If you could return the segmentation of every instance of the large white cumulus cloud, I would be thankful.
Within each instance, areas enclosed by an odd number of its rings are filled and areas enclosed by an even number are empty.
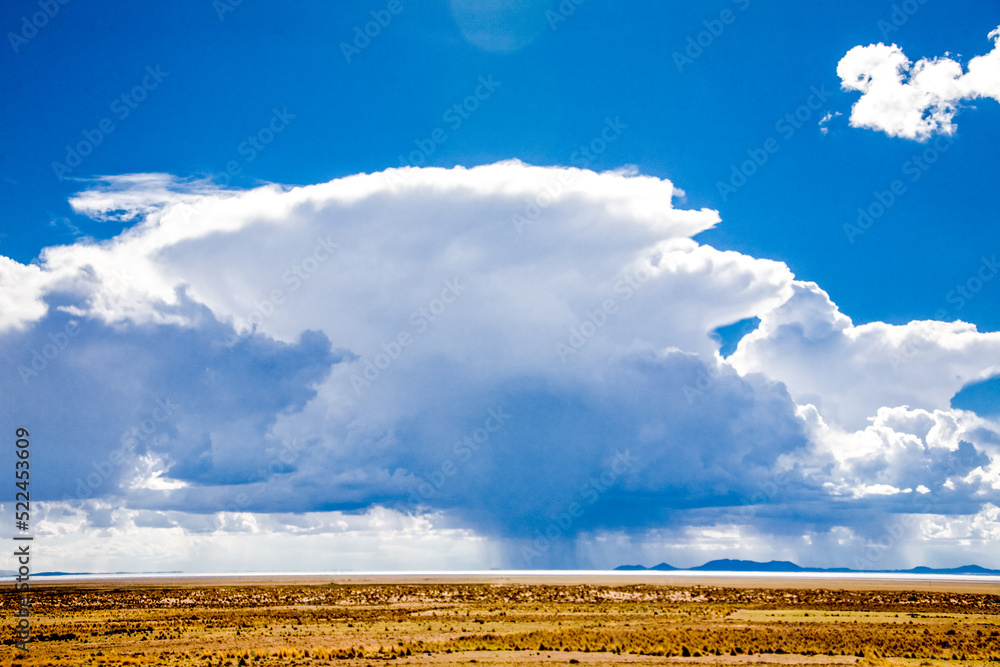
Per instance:
[[[852,429],[859,429],[884,406],[908,406],[930,410],[948,407],[950,399],[967,383],[1000,374],[1000,333],[979,333],[974,325],[961,322],[916,321],[896,326],[877,322],[855,326],[815,283],[797,283],[792,297],[776,308],[762,315],[761,326],[743,339],[729,361],[742,372],[764,372],[786,384],[798,404],[815,404],[828,421]]]
[[[987,36],[994,41],[994,49],[988,53],[971,59],[965,73],[960,63],[946,57],[920,60],[913,64],[897,45],[876,44],[851,48],[838,64],[837,71],[844,89],[860,91],[862,95],[852,108],[850,125],[880,130],[890,135],[923,141],[937,134],[953,134],[956,128],[953,119],[963,101],[984,98],[1000,101],[1000,26]]]
[[[506,162],[474,168],[392,170],[291,189],[272,185],[242,192],[155,174],[112,178],[73,199],[76,209],[98,218],[134,219],[136,224],[112,240],[46,249],[36,264],[0,263],[0,344],[5,355],[4,399],[53,443],[43,495],[67,507],[61,520],[101,534],[157,533],[175,547],[187,531],[226,544],[255,525],[299,535],[294,515],[317,517],[307,532],[328,536],[347,518],[363,532],[425,530],[424,538],[406,544],[458,553],[452,564],[483,556],[488,566],[612,565],[596,546],[615,533],[637,553],[683,530],[694,546],[765,535],[800,545],[846,531],[859,540],[878,537],[863,524],[873,516],[907,512],[896,497],[907,494],[947,501],[952,516],[971,516],[998,499],[996,425],[947,404],[966,381],[995,374],[1000,339],[963,324],[853,325],[816,285],[797,281],[785,265],[699,244],[692,237],[720,222],[715,211],[675,208],[680,192],[668,181],[623,172],[607,173]],[[729,359],[720,358],[713,329],[756,315],[762,322]],[[473,550],[457,547],[456,534],[480,540]],[[382,544],[384,566],[399,566]]]

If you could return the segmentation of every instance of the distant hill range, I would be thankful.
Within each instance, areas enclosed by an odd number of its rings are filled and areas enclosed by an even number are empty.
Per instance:
[[[689,568],[678,568],[663,562],[650,568],[640,565],[624,565],[613,568],[617,571],[661,571],[774,573],[864,573],[909,574],[964,575],[987,575],[1000,576],[1000,570],[989,569],[976,565],[968,565],[952,568],[932,568],[922,566],[904,570],[862,570],[846,568],[815,568],[803,567],[789,561],[777,561],[761,562],[746,560],[722,559],[708,562],[700,566]],[[181,571],[151,572],[116,572],[112,573],[68,572],[57,572],[47,572],[31,573],[31,577],[82,575],[125,576],[161,574],[181,574]],[[0,570],[0,577],[16,577],[18,572],[11,570]]]
[[[625,565],[614,568],[620,571],[690,571],[735,572],[788,573],[798,572],[807,573],[868,573],[966,575],[1000,575],[1000,570],[987,569],[977,565],[968,565],[952,568],[932,568],[922,566],[904,570],[861,570],[846,568],[815,568],[803,567],[789,561],[777,561],[761,562],[746,560],[721,559],[708,562],[700,566],[689,568],[679,568],[663,563],[649,568],[639,565]]]

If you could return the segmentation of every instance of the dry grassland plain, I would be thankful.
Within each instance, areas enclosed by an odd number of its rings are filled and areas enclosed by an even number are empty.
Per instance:
[[[18,599],[10,585],[3,591],[2,660],[3,667],[166,665],[230,666],[319,665],[362,666],[395,665],[595,665],[689,663],[697,664],[868,665],[1000,665],[1000,585],[945,583],[757,580],[651,583],[646,580],[575,580],[496,578],[406,580],[402,578],[321,578],[99,581],[46,583],[31,588],[31,641],[27,653],[15,648]]]

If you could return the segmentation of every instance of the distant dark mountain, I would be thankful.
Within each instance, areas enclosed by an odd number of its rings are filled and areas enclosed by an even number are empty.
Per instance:
[[[796,564],[788,561],[771,561],[766,563],[744,560],[721,559],[711,561],[700,566],[689,569],[696,571],[728,571],[737,572],[741,571],[752,572],[800,572],[804,569]]]
[[[689,568],[677,568],[665,563],[649,568],[639,565],[620,566],[614,569],[626,571],[659,570],[731,572],[815,572],[838,573],[932,574],[1000,575],[1000,570],[987,569],[977,565],[967,565],[954,568],[933,568],[921,566],[905,570],[858,570],[847,568],[806,568],[789,561],[777,561],[761,562],[745,560],[721,559],[708,562],[700,566]]]
[[[955,568],[931,568],[922,566],[904,570],[896,571],[902,573],[927,574],[971,574],[994,575],[1000,574],[1000,570],[989,569],[973,564],[971,565],[966,565]]]
[[[664,562],[650,568],[652,570],[666,571],[677,570],[677,568]]]
[[[631,570],[642,571],[647,570],[668,571],[677,570],[677,568],[664,562],[650,568],[640,565],[625,565],[614,568],[616,570],[627,571]]]

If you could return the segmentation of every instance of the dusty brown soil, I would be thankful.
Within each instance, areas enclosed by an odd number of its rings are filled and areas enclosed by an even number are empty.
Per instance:
[[[795,580],[786,588],[769,578],[754,586],[709,585],[704,578],[699,586],[653,585],[616,579],[613,586],[598,581],[532,580],[530,584],[498,577],[488,582],[408,581],[393,576],[371,582],[325,577],[318,580],[291,578],[268,582],[236,578],[95,581],[38,585],[31,590],[31,640],[27,654],[14,648],[17,600],[11,587],[1,593],[0,666],[78,665],[116,667],[145,664],[218,666],[333,665],[364,667],[386,663],[421,665],[529,665],[574,664],[593,666],[647,663],[819,665],[874,664],[923,666],[945,664],[1000,664],[1000,595],[990,587],[950,586],[937,582],[923,590],[856,588],[825,579],[823,587],[803,587],[806,582]]]
[[[277,576],[247,575],[172,577],[157,578],[153,577],[109,579],[73,579],[66,576],[53,585],[40,580],[37,586],[71,584],[88,588],[119,587],[199,587],[219,585],[267,586],[279,584],[310,586],[332,584],[500,584],[625,586],[640,584],[677,587],[708,586],[739,588],[814,588],[832,590],[875,591],[906,591],[988,593],[1000,595],[1000,582],[956,580],[923,580],[903,581],[891,579],[783,577],[774,575],[743,575],[735,577],[673,575],[666,579],[662,576],[638,572],[613,576],[570,573],[565,574],[437,575],[392,574],[388,575],[343,574],[335,575],[281,575]]]

